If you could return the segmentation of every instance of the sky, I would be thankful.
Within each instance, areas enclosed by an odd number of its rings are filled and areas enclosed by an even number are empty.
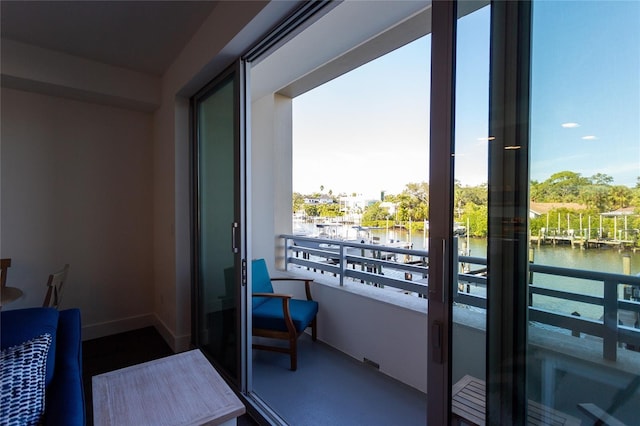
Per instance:
[[[640,173],[640,17],[640,1],[597,2],[593,1],[534,2],[533,23],[531,97],[531,180],[543,181],[558,171],[571,170],[587,177],[600,172],[612,176],[615,184],[634,186]],[[293,190],[302,193],[320,192],[355,193],[377,198],[382,190],[392,194],[400,193],[408,182],[428,182],[430,48],[430,36],[426,36],[294,99],[293,104]],[[489,77],[489,7],[485,8],[459,20],[457,51],[455,178],[465,185],[476,185],[487,182],[488,85]]]

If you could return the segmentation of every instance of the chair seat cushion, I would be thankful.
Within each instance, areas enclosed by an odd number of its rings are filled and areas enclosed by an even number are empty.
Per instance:
[[[282,300],[278,298],[270,298],[268,300],[253,309],[253,327],[256,328],[283,331],[287,331],[286,325],[284,321],[282,305]],[[289,304],[290,313],[295,327],[298,333],[304,331],[310,324],[318,312],[318,303],[313,301],[290,299]]]

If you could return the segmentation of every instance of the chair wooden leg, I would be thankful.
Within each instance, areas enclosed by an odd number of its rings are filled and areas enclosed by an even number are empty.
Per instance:
[[[312,340],[315,341],[317,340],[317,324],[316,319],[315,317],[312,321],[311,325],[312,329]]]
[[[291,339],[290,340],[290,359],[291,371],[296,371],[297,369],[297,336]]]

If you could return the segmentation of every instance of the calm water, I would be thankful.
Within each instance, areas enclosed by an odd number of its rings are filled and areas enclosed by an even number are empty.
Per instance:
[[[633,253],[628,251],[620,252],[616,249],[593,249],[583,250],[566,246],[543,245],[539,248],[534,246],[534,262],[541,265],[558,266],[574,269],[597,271],[615,273],[623,273],[623,256],[629,256],[632,275],[640,274],[640,252]],[[603,286],[602,282],[539,274],[535,274],[533,279],[534,285],[579,293],[599,296],[603,296]],[[595,319],[599,319],[603,313],[601,307],[544,296],[534,295],[533,305],[539,307],[569,314],[577,312],[583,317]],[[424,233],[414,233],[410,236],[408,231],[379,229],[370,231],[372,236],[380,238],[381,243],[391,239],[405,241],[412,241],[414,249],[423,250],[426,244]],[[486,257],[487,239],[469,239],[470,256]],[[356,230],[350,229],[346,231],[342,230],[337,231],[342,237],[356,238]],[[309,225],[304,228],[309,232],[314,232],[314,225]],[[466,242],[466,238],[460,238],[460,248]],[[623,289],[619,289],[621,296]]]

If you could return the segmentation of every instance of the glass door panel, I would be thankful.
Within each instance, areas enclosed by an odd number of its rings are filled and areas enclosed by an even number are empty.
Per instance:
[[[454,208],[453,212],[454,234],[454,264],[452,295],[453,310],[452,349],[452,382],[454,386],[467,374],[485,381],[485,344],[487,288],[486,283],[487,226],[488,222],[487,188],[488,176],[489,59],[490,5],[477,2],[460,2],[458,8],[456,47],[455,143],[454,152]]]
[[[238,380],[240,353],[239,321],[240,299],[239,271],[241,247],[238,200],[239,182],[239,135],[237,123],[236,74],[232,73],[203,91],[202,95],[195,98],[194,105],[196,139],[195,150],[196,185],[195,246],[195,264],[194,336],[195,344],[203,350],[217,366],[221,369],[234,381]]]
[[[528,359],[528,398],[593,425],[599,415],[610,415],[627,424],[637,424],[640,401],[640,332],[639,325],[640,254],[637,250],[640,200],[640,120],[640,3],[631,1],[556,2],[536,1],[533,5],[532,54],[530,203],[530,309]]]

